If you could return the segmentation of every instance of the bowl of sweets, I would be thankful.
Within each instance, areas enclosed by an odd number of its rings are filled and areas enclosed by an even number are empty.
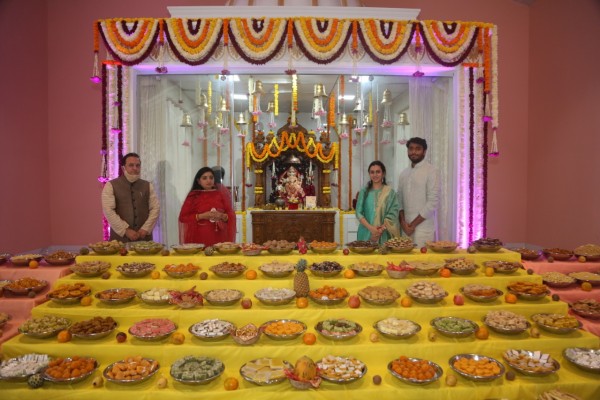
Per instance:
[[[361,361],[353,357],[327,355],[324,358],[317,362],[318,375],[324,380],[332,383],[341,384],[347,384],[355,381],[363,377],[367,371],[367,366]]]
[[[210,304],[216,306],[229,306],[234,304],[241,300],[244,295],[242,291],[234,289],[214,289],[208,291],[204,293],[204,299]]]
[[[491,311],[486,314],[483,319],[483,323],[494,332],[507,335],[517,335],[522,333],[529,329],[531,325],[524,316],[508,311],[500,310],[495,311]]]
[[[344,288],[326,285],[325,286],[315,289],[309,291],[308,297],[313,301],[318,304],[327,306],[336,305],[342,303],[349,295],[348,291]]]
[[[286,288],[281,288],[265,287],[267,288],[262,288],[255,292],[254,295],[260,302],[266,305],[273,306],[284,305],[289,303],[295,298],[296,294],[294,290]]]
[[[189,332],[194,336],[204,341],[217,341],[222,340],[229,336],[231,331],[234,326],[231,322],[219,319],[208,319],[196,323],[189,327]]]
[[[213,246],[218,253],[225,255],[230,255],[235,254],[241,251],[241,245],[231,242],[220,242],[222,243],[217,243]]]
[[[369,277],[376,276],[381,274],[384,268],[384,266],[380,264],[373,262],[358,262],[347,267],[356,273],[357,276]]]
[[[93,375],[99,365],[96,359],[89,357],[85,357],[74,356],[74,357],[52,359],[43,373],[44,379],[56,384],[74,384],[82,381]]]
[[[98,300],[105,304],[110,305],[119,305],[127,303],[131,301],[136,297],[137,291],[132,288],[114,288],[112,289],[108,289],[96,293],[95,296]]]
[[[111,317],[101,317],[97,316],[89,320],[80,321],[74,323],[70,326],[69,331],[74,338],[86,340],[96,340],[101,339],[111,334],[116,329],[117,325],[116,321]]]
[[[48,285],[48,281],[44,280],[39,280],[35,278],[27,277],[14,280],[7,284],[3,286],[3,291],[11,293],[15,295],[29,295],[29,292],[38,293],[44,290]]]
[[[329,319],[318,322],[315,327],[315,330],[324,337],[331,340],[340,341],[348,340],[358,335],[362,330],[362,326],[355,322],[345,319]]]
[[[188,278],[193,276],[199,271],[200,267],[189,263],[185,264],[181,263],[182,264],[167,264],[162,270],[169,276],[173,278],[178,279]]]
[[[414,242],[408,237],[396,237],[391,239],[390,239],[384,243],[384,246],[388,248],[392,253],[408,253],[412,251],[415,247]]]
[[[109,241],[100,241],[95,243],[89,244],[89,248],[91,248],[96,254],[101,255],[113,255],[118,253],[126,246],[122,242],[115,240]]]
[[[307,328],[306,324],[298,320],[288,319],[277,319],[268,321],[261,325],[260,329],[264,335],[274,340],[292,340],[297,338],[305,332]]]
[[[472,246],[475,246],[476,250],[482,252],[497,252],[502,248],[503,244],[501,240],[493,238],[481,238],[476,240],[471,243]]]
[[[308,268],[313,275],[321,277],[333,277],[339,274],[344,268],[338,262],[334,261],[325,261],[323,262],[318,262],[314,263]]]
[[[265,247],[258,244],[252,243],[245,243],[241,245],[241,250],[243,255],[248,256],[255,256],[260,255],[263,250],[265,250]]]
[[[72,264],[75,260],[77,254],[69,252],[63,250],[59,250],[45,255],[44,260],[47,264],[52,265],[67,265]]]
[[[503,358],[509,366],[524,375],[540,377],[549,375],[557,372],[560,368],[560,364],[547,353],[539,351],[509,349],[503,352]]]
[[[140,278],[148,275],[156,268],[155,264],[146,262],[132,262],[130,263],[125,263],[116,267],[116,270],[126,277],[131,278]]]
[[[185,244],[181,244],[173,245],[171,247],[175,252],[176,253],[182,255],[191,255],[196,254],[204,249],[204,244],[194,243],[189,243]]]
[[[504,375],[505,367],[496,359],[484,355],[474,354],[457,354],[449,359],[449,365],[455,372],[467,379],[478,382],[487,382],[492,381]]]
[[[550,295],[550,291],[546,285],[533,282],[523,281],[516,281],[518,282],[513,282],[508,285],[507,286],[508,291],[514,294],[519,298],[523,300],[528,300],[532,301],[544,299],[546,296]]]
[[[129,334],[141,341],[160,341],[167,338],[177,330],[177,325],[171,320],[164,318],[149,318],[134,323],[128,330]]]
[[[246,271],[247,267],[240,263],[225,262],[209,267],[209,270],[219,277],[224,278],[233,278],[242,275]]]
[[[406,383],[417,385],[426,385],[435,382],[442,376],[443,372],[442,368],[437,364],[431,361],[417,358],[410,358],[402,355],[401,357],[392,361],[388,365],[388,370],[393,376]]]
[[[105,261],[84,261],[75,264],[70,267],[71,271],[78,276],[87,278],[100,276],[111,268],[111,264]]]
[[[395,288],[390,287],[372,286],[368,286],[364,288],[359,290],[358,295],[361,299],[367,303],[372,305],[383,306],[392,304],[400,297],[400,293],[398,293]]]
[[[153,255],[157,254],[163,250],[164,245],[153,241],[138,241],[136,242],[132,242],[128,244],[129,249],[134,251],[140,255]]]
[[[467,284],[459,289],[460,293],[461,293],[466,297],[476,302],[487,303],[492,302],[499,298],[504,293],[498,289],[491,286],[480,284]]]
[[[296,242],[291,242],[284,240],[271,240],[264,243],[263,244],[269,253],[277,255],[282,255],[291,253],[296,247]]]
[[[566,334],[574,332],[582,328],[582,323],[575,317],[567,314],[547,313],[539,313],[531,316],[531,318],[537,325],[537,326],[546,331],[557,334]]]
[[[457,242],[449,241],[427,241],[426,243],[426,247],[437,253],[449,253],[454,251],[458,247],[458,243]]]
[[[39,254],[21,254],[19,255],[15,255],[10,258],[11,263],[16,266],[29,266],[29,265],[31,261],[35,261],[39,262],[43,259],[43,255]]]
[[[45,315],[41,317],[33,317],[24,322],[17,330],[24,335],[38,339],[43,339],[55,336],[61,331],[67,329],[71,326],[71,321],[67,318],[51,315]]]
[[[373,327],[383,336],[390,339],[407,339],[415,335],[421,330],[421,326],[416,322],[409,320],[401,319],[394,317],[389,317],[378,321],[373,324]]]
[[[309,243],[309,249],[313,252],[319,254],[328,254],[332,253],[336,251],[338,247],[338,245],[336,242],[332,242],[320,241],[313,240],[313,241]]]
[[[80,282],[74,283],[64,283],[60,284],[55,288],[51,291],[47,293],[47,298],[58,304],[66,305],[69,304],[79,304],[79,303],[83,297],[88,295],[92,292],[90,286],[84,283]]]
[[[595,244],[587,244],[580,246],[576,247],[573,252],[574,252],[575,256],[580,257],[584,257],[588,261],[600,261],[600,246]]]
[[[189,385],[204,385],[213,381],[223,374],[225,366],[221,360],[215,358],[204,356],[196,356],[188,355],[175,361],[172,365],[170,370],[170,374],[173,379],[178,382]]]
[[[271,261],[273,262],[263,264],[258,268],[263,274],[269,277],[274,278],[280,278],[289,276],[295,269],[295,263],[276,261]]]
[[[573,256],[574,255],[572,251],[570,250],[559,248],[543,248],[542,252],[546,258],[552,257],[554,260],[559,261],[566,261],[570,260]]]
[[[369,254],[374,252],[379,246],[378,242],[368,241],[357,240],[346,244],[347,247],[351,252],[359,254]]]
[[[129,385],[138,384],[147,380],[154,376],[160,368],[159,362],[149,358],[145,358],[141,356],[132,356],[125,359],[112,363],[105,368],[103,372],[103,376],[107,381],[118,384]]]
[[[600,349],[596,349],[576,347],[571,347],[563,349],[563,354],[566,359],[577,367],[587,372],[596,373],[600,373]]]
[[[503,261],[499,260],[495,261],[487,261],[483,262],[484,268],[489,267],[493,268],[496,273],[506,274],[510,274],[515,272],[523,268],[522,264],[518,262]]]

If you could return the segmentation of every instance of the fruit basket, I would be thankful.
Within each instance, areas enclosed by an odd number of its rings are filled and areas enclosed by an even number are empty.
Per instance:
[[[442,368],[437,364],[431,361],[415,358],[402,357],[388,363],[387,369],[393,376],[405,383],[416,385],[426,385],[435,382],[442,376],[443,372]],[[425,370],[426,373],[424,379],[419,379],[416,377],[412,377],[404,372],[404,366],[408,363],[417,366],[420,371]]]
[[[221,360],[215,358],[202,356],[186,356],[175,361],[170,368],[170,376],[176,381],[184,384],[193,385],[204,385],[213,381],[223,374],[225,366]]]

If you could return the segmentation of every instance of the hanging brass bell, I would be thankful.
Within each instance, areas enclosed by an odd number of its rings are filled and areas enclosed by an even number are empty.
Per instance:
[[[229,109],[227,107],[227,102],[225,98],[224,97],[221,101],[221,106],[219,110],[221,112],[225,112],[225,113],[229,112]]]
[[[363,111],[361,99],[359,98],[357,98],[355,104],[355,106],[353,110],[354,113],[359,113]]]
[[[192,127],[192,122],[191,115],[188,113],[184,113],[183,115],[182,122],[180,125],[180,127],[185,127],[183,128]]]
[[[246,119],[245,118],[245,113],[241,112],[240,111],[239,117],[237,123],[239,125],[246,125],[247,123]]]
[[[398,125],[407,126],[405,125],[410,125],[406,113],[403,112],[399,114],[399,119],[397,123]]]
[[[346,113],[342,114],[341,121],[340,119],[339,125],[343,127],[344,126],[348,126],[349,124],[348,119]]]
[[[314,84],[314,98],[325,97],[327,97],[324,86],[322,83],[316,83],[318,84]]]
[[[270,101],[269,100],[268,105],[266,112],[270,113],[271,112],[275,112],[275,105],[274,101]]]
[[[369,116],[365,116],[364,119],[363,124],[363,128],[369,128],[373,126],[372,121],[370,121]]]
[[[381,102],[382,105],[388,104],[391,105],[392,101],[392,95],[390,90],[389,89],[385,89],[383,93],[383,98]]]
[[[208,103],[207,99],[206,94],[202,93],[200,95],[200,101],[197,105],[198,108],[208,108]]]
[[[262,81],[258,80],[255,83],[254,91],[252,94],[254,95],[259,94],[263,94],[264,92]]]

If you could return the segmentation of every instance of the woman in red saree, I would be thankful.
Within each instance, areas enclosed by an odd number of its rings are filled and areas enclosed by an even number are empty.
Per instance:
[[[229,192],[225,187],[214,183],[214,174],[211,168],[203,167],[197,173],[194,179],[192,187],[182,206],[179,217],[179,228],[180,243],[201,243],[208,247],[220,242],[231,242],[235,241],[236,226],[235,214],[233,210]]]

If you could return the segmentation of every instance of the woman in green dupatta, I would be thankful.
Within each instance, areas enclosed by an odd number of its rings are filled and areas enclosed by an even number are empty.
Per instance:
[[[380,161],[376,160],[369,165],[368,170],[370,179],[366,187],[361,190],[358,197],[356,208],[356,216],[360,224],[357,235],[357,240],[373,241],[382,244],[391,238],[400,236],[398,218],[400,206],[395,191],[388,186],[385,179],[386,171],[385,165]]]

